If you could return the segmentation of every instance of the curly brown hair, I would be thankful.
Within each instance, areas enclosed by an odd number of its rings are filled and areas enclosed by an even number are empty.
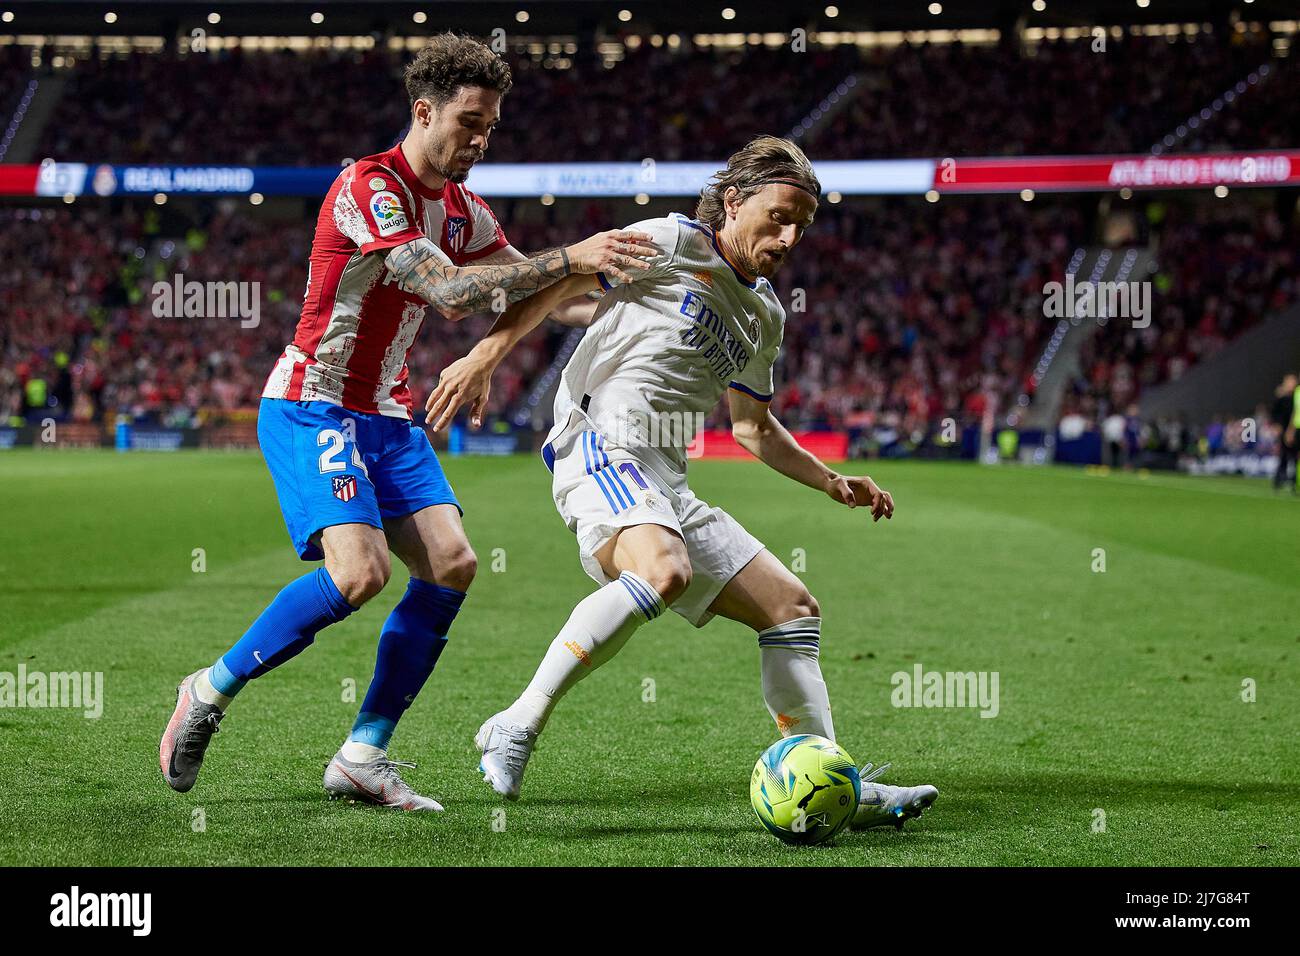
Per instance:
[[[727,189],[733,186],[738,189],[738,198],[742,202],[764,186],[773,182],[785,182],[803,189],[816,197],[820,195],[821,186],[806,155],[793,141],[769,135],[761,135],[752,140],[728,159],[726,168],[716,173],[701,192],[696,209],[696,219],[707,224],[716,230],[721,228],[726,218],[724,198]]]
[[[476,86],[494,90],[504,96],[512,86],[511,72],[507,63],[478,40],[448,32],[433,37],[404,71],[405,86],[412,106],[419,99],[427,99],[440,106],[455,96],[457,90],[464,86]]]

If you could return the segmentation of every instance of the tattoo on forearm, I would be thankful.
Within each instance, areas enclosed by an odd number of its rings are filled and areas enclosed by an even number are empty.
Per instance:
[[[421,298],[441,311],[463,313],[489,310],[498,289],[504,292],[507,302],[513,303],[525,298],[567,276],[570,271],[568,257],[562,248],[545,252],[524,261],[460,267],[452,266],[432,243],[412,242],[391,251],[386,258],[386,264],[397,278],[402,289]]]

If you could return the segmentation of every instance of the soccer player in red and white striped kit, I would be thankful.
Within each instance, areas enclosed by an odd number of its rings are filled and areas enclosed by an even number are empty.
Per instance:
[[[505,62],[473,39],[442,33],[421,52],[404,73],[411,104],[411,129],[397,146],[354,163],[338,176],[322,204],[312,248],[307,292],[296,334],[272,369],[263,393],[257,432],[299,558],[325,564],[286,586],[225,655],[185,678],[159,750],[165,782],[182,793],[194,786],[208,744],[231,701],[244,686],[306,649],[320,630],[352,613],[384,587],[390,574],[390,549],[407,566],[411,579],[380,633],[375,674],[352,730],[325,770],[324,786],[331,796],[411,810],[441,810],[440,804],[408,786],[386,751],[395,725],[430,675],[475,573],[476,560],[461,523],[461,510],[422,427],[412,420],[407,358],[430,305],[449,320],[522,300],[571,274],[602,272],[630,280],[656,251],[646,234],[623,229],[600,233],[580,243],[526,257],[511,246],[487,205],[462,184],[485,151],[512,78]],[[589,323],[595,304],[579,297],[560,306],[556,317],[571,324]]]

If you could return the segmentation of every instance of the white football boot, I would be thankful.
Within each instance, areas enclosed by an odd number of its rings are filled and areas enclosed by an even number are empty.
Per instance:
[[[510,800],[517,800],[521,789],[523,775],[537,738],[537,733],[520,725],[505,721],[503,712],[490,717],[481,727],[475,737],[475,743],[482,754],[479,770],[484,773],[484,780],[489,783],[498,794]]]
[[[415,763],[393,760],[383,757],[364,763],[357,763],[347,760],[340,752],[335,755],[325,769],[323,785],[331,800],[345,799],[353,803],[360,802],[409,811],[422,811],[441,812],[444,808],[435,800],[415,792],[400,776],[398,767],[415,768]]]
[[[851,823],[851,829],[859,830],[893,825],[900,830],[906,821],[919,816],[934,803],[938,795],[937,789],[929,785],[904,787],[875,783],[875,779],[884,773],[892,765],[887,762],[874,770],[870,762],[860,770],[861,786],[861,795],[858,808]]]

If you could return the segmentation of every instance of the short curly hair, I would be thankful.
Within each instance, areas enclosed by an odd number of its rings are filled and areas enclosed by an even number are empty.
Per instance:
[[[404,71],[404,82],[412,107],[418,99],[427,99],[440,106],[454,97],[458,89],[465,86],[475,86],[493,90],[504,96],[512,86],[511,72],[507,63],[478,40],[448,32],[433,37]]]

